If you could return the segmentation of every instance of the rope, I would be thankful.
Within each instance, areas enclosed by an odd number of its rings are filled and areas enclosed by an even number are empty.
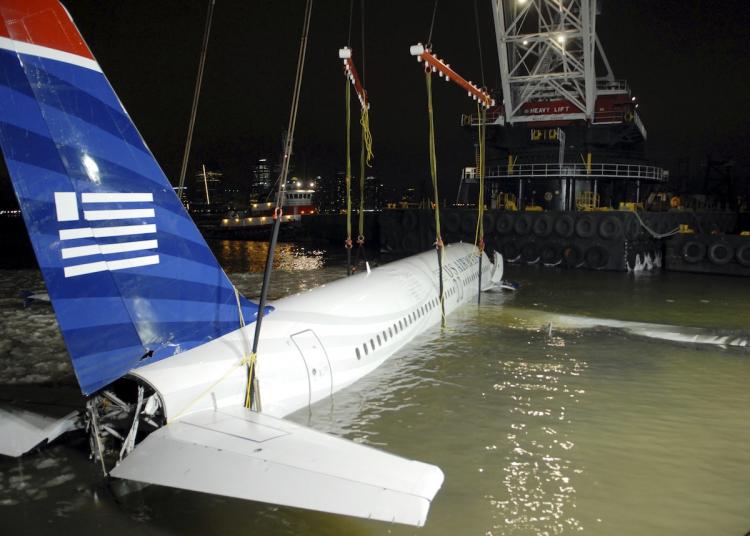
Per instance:
[[[183,197],[185,178],[192,141],[199,99],[202,86],[202,82],[206,59],[209,39],[212,22],[215,0],[209,0],[207,15],[204,31],[201,53],[192,103],[185,149],[182,162],[178,190],[178,195],[181,201]]]
[[[362,138],[360,154],[360,171],[359,190],[360,198],[358,220],[358,236],[357,241],[360,247],[362,247],[364,242],[364,220],[365,198],[365,175],[367,163],[365,137],[365,131],[363,125],[362,134]],[[367,112],[363,110],[363,115]]]
[[[347,236],[345,242],[345,246],[347,253],[347,276],[350,276],[352,272],[351,258],[352,238],[351,205],[351,103],[351,94],[350,81],[345,78],[345,106],[346,114],[345,118],[346,122],[346,173],[345,177],[346,191],[346,222]]]
[[[305,8],[304,20],[297,65],[296,75],[283,158],[282,166],[277,188],[276,201],[276,207],[274,213],[274,222],[266,261],[253,342],[252,352],[250,357],[251,362],[247,364],[247,390],[250,390],[250,396],[246,396],[246,407],[250,408],[252,403],[255,380],[255,372],[254,361],[257,353],[264,313],[273,265],[274,253],[277,242],[282,213],[283,187],[286,183],[288,175],[293,145],[294,134],[299,106],[299,101],[311,19],[313,0],[307,0]]]
[[[358,266],[360,255],[362,256],[366,265],[368,263],[364,246],[365,241],[364,226],[365,198],[365,183],[366,167],[372,167],[372,160],[374,156],[372,146],[372,137],[369,120],[369,106],[361,106],[360,111],[361,140],[360,157],[360,200],[358,224],[358,233],[357,240],[358,246],[357,257],[355,265]],[[361,0],[361,52],[362,56],[361,69],[361,75],[362,84],[365,84],[366,69],[365,52],[365,0]]]
[[[350,0],[350,12],[349,17],[348,36],[347,45],[350,49],[351,47],[351,35],[353,16],[354,4],[354,0]]]
[[[474,12],[477,35],[478,47],[480,66],[480,70],[482,83],[482,87],[486,88],[484,69],[484,66],[481,41],[481,35],[479,19],[478,10],[477,0],[474,0]]]
[[[366,83],[366,73],[365,50],[365,0],[361,0],[360,15],[361,37],[361,52],[362,56],[361,71],[361,76],[362,84],[365,85]]]
[[[432,38],[434,26],[435,25],[436,13],[438,4],[438,0],[435,0],[432,17],[429,34],[427,39],[426,42],[426,48],[430,48],[432,44]]]
[[[638,213],[637,211],[633,211],[641,226],[650,234],[657,239],[665,238],[679,233],[679,226],[665,233],[658,233],[653,230],[649,227],[646,224]]]
[[[428,67],[425,72],[428,101],[429,141],[430,170],[433,188],[436,235],[436,239],[435,243],[438,260],[439,286],[439,290],[441,310],[441,327],[446,327],[445,312],[444,285],[443,278],[443,254],[444,244],[441,236],[439,198],[438,191],[435,136],[432,94],[431,71]]]
[[[479,159],[478,165],[479,169],[478,217],[475,238],[475,245],[477,248],[479,257],[478,270],[478,292],[477,303],[481,304],[482,280],[482,273],[483,253],[485,249],[483,221],[485,202],[484,198],[485,192],[485,167],[486,109],[477,102],[477,108],[479,120],[478,129]]]

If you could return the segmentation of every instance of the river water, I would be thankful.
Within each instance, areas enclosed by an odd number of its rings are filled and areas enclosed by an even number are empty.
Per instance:
[[[481,305],[469,304],[449,317],[447,329],[433,328],[397,354],[373,374],[331,399],[292,416],[297,422],[442,467],[446,479],[431,508],[426,527],[420,529],[224,498],[154,486],[142,487],[102,481],[82,439],[62,443],[20,459],[0,458],[0,526],[3,534],[70,532],[89,534],[187,534],[526,535],[586,534],[601,535],[745,535],[750,529],[750,349],[670,341],[657,338],[666,328],[649,329],[611,320],[675,325],[668,332],[703,341],[740,341],[750,336],[750,280],[683,274],[632,274],[509,267],[505,277],[521,283],[517,293],[484,293]],[[17,291],[42,286],[38,271],[0,271],[0,388],[38,390],[67,399],[77,399],[75,382],[49,305],[39,304],[23,309]],[[304,290],[343,276],[343,256],[283,243],[277,258],[271,292],[273,298]],[[258,295],[265,249],[261,243],[224,241],[212,245],[238,288],[249,296]]]

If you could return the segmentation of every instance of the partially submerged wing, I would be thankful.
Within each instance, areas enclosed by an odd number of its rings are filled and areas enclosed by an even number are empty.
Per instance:
[[[341,514],[420,526],[424,524],[431,501],[443,482],[443,474],[438,467],[402,458],[243,408],[232,408],[196,414],[168,425],[152,433],[110,473],[115,477],[220,495]]]
[[[68,431],[74,430],[79,427],[78,412],[74,411],[67,414],[62,417],[55,417],[3,404],[0,407],[0,455],[19,457],[45,441],[51,441]]]

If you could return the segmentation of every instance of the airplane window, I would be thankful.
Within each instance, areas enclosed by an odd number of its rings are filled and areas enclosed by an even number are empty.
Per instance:
[[[389,327],[388,330],[389,335],[392,337],[393,337],[393,332],[391,327]],[[394,326],[395,328],[395,325]]]
[[[380,335],[379,334],[376,336],[377,340],[378,346],[381,346],[382,344]]]
[[[359,348],[355,348],[355,351],[357,360],[360,360],[361,358],[361,354]]]
[[[400,330],[401,329],[403,329],[402,321],[400,320],[398,322]]]
[[[367,354],[368,356],[369,352],[367,346],[367,344],[365,343],[363,344],[363,348],[366,356]]]
[[[387,340],[387,335],[385,329],[382,333],[384,342],[388,341]]]
[[[375,344],[373,339],[370,339],[370,344],[372,348],[373,352],[375,349]]]

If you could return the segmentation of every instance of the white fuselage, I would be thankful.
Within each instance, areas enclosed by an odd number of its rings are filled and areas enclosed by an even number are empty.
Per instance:
[[[416,336],[441,321],[437,254],[432,250],[301,293],[278,300],[273,305],[274,311],[264,317],[257,357],[257,371],[262,411],[276,417],[282,417],[322,399],[351,384],[372,371]],[[133,370],[131,374],[149,383],[160,393],[168,420],[172,421],[199,410],[242,404],[247,380],[243,358],[249,355],[255,326],[251,324],[218,339],[165,360]],[[477,297],[479,256],[476,248],[470,244],[452,244],[444,249],[445,314]],[[494,267],[483,253],[482,288],[489,288]]]

